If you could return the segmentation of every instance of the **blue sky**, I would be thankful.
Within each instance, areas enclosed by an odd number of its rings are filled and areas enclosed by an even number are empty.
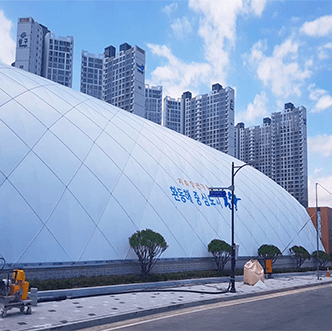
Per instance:
[[[236,91],[236,122],[243,121],[248,126],[261,124],[263,118],[283,109],[284,102],[292,102],[296,107],[302,105],[307,107],[309,176],[309,205],[315,206],[315,182],[319,183],[332,193],[332,1],[225,0],[153,1],[11,1],[0,1],[0,60],[9,64],[14,61],[17,24],[17,18],[30,16],[59,36],[74,36],[74,89],[79,90],[81,50],[102,54],[106,46],[113,45],[117,48],[123,42],[139,46],[146,50],[146,82],[153,85],[163,85],[165,95],[179,98],[183,91],[190,90],[194,95],[209,92],[213,83],[218,82],[225,86],[232,86]],[[318,187],[319,204],[332,207],[332,195]]]

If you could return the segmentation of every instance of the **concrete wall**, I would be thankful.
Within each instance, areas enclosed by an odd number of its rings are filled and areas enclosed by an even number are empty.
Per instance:
[[[126,260],[124,261],[113,261],[101,263],[100,262],[71,265],[61,264],[45,266],[17,265],[15,268],[20,268],[25,271],[27,280],[36,279],[55,279],[85,276],[116,275],[140,274],[140,267],[137,260]],[[215,270],[216,268],[215,263],[213,258],[194,258],[190,259],[162,259],[157,262],[152,271],[154,273],[166,273],[186,271],[209,270]],[[296,262],[294,258],[286,256],[287,257],[280,257],[273,266],[273,268],[296,268]],[[244,265],[251,257],[240,257],[236,264],[236,269],[243,269]],[[315,263],[313,259],[304,263],[303,267],[315,267]],[[226,269],[230,269],[230,261],[226,264]]]

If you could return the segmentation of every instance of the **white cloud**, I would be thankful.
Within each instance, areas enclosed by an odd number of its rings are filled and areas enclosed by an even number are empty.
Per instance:
[[[10,65],[15,59],[15,54],[16,44],[14,40],[12,39],[11,34],[11,30],[13,26],[13,24],[10,20],[5,17],[4,12],[0,10],[0,46],[1,44],[0,51],[0,60],[6,64]]]
[[[177,95],[188,89],[192,90],[201,84],[210,85],[216,82],[226,84],[226,77],[230,68],[229,61],[229,52],[234,48],[236,36],[236,20],[239,15],[261,15],[265,7],[266,0],[200,0],[189,0],[189,8],[200,16],[198,34],[203,38],[205,51],[204,56],[206,62],[198,63],[185,63],[174,56],[169,48],[164,45],[149,45],[149,47],[154,54],[168,59],[168,63],[164,66],[157,67],[152,73],[152,82],[162,84],[167,91],[175,90]],[[182,18],[171,22],[172,28],[179,38],[185,33],[192,31],[192,27],[188,19]],[[171,14],[178,6],[174,3],[164,8],[164,12]],[[190,69],[190,73],[185,71]]]
[[[173,3],[169,4],[171,5],[167,5],[161,10],[169,16],[175,11],[177,10],[178,6],[179,5],[175,2]]]
[[[253,13],[258,16],[261,16],[262,12],[264,11],[267,0],[250,0],[252,1],[247,1],[244,3],[247,13]]]
[[[183,92],[189,88],[187,87],[197,88],[202,83],[207,84],[209,83],[208,78],[211,71],[211,66],[207,63],[184,63],[173,55],[171,50],[165,45],[161,46],[159,45],[147,44],[152,53],[157,56],[166,58],[168,62],[166,65],[158,67],[151,73],[151,83],[161,85],[164,87],[164,95],[168,95],[174,97],[180,97]]]
[[[326,94],[321,97],[316,104],[316,105],[315,109],[320,112],[320,111],[324,110],[328,108],[332,108],[332,98],[331,96]]]
[[[321,61],[322,60],[329,58],[328,52],[332,50],[332,43],[328,43],[324,45],[319,47],[318,50],[318,57]]]
[[[223,1],[216,1],[210,0],[206,1],[202,0],[189,0],[189,7],[198,14],[202,14],[198,33],[204,39],[205,55],[205,59],[212,65],[214,76],[210,79],[214,81],[224,82],[226,79],[229,67],[229,47],[233,47],[235,43],[236,27],[236,18],[244,8],[241,0]]]
[[[240,122],[244,122],[249,125],[255,121],[255,119],[259,118],[260,120],[264,117],[268,116],[268,113],[266,107],[267,102],[268,104],[268,99],[266,95],[266,92],[262,91],[260,95],[256,95],[254,101],[248,105],[246,111],[236,114],[236,123]]]
[[[328,207],[332,208],[332,176],[309,176],[308,184],[309,206],[311,207],[315,207],[316,205],[316,183],[318,183],[317,188],[317,194],[318,206],[327,207]]]
[[[296,95],[300,97],[301,93],[300,89],[305,79],[310,77],[311,75],[309,68],[312,64],[311,60],[304,64],[304,69],[301,69],[297,61],[299,44],[289,39],[287,39],[280,45],[275,46],[273,54],[270,58],[263,53],[266,49],[265,44],[260,41],[253,46],[249,59],[251,64],[256,70],[259,79],[263,82],[265,86],[270,87],[274,95],[276,96],[285,98],[291,95]]]
[[[322,168],[315,168],[314,170],[314,174],[317,175],[318,175],[323,172],[324,169]]]
[[[192,32],[192,27],[190,22],[187,17],[183,17],[182,19],[178,18],[173,20],[171,24],[171,27],[175,35],[178,39],[182,39],[186,36]]]
[[[318,135],[314,137],[308,137],[308,145],[309,153],[315,154],[324,157],[330,157],[332,154],[332,135],[328,135],[324,134],[325,135]]]
[[[329,108],[331,108],[332,110],[332,99],[331,95],[329,95],[328,91],[322,89],[316,88],[315,84],[311,84],[308,88],[309,92],[309,99],[315,102],[315,104],[311,112],[315,113],[319,113]]]
[[[332,15],[323,16],[313,21],[304,23],[302,27],[300,28],[300,32],[301,32],[309,36],[316,37],[321,37],[329,35],[332,31]]]

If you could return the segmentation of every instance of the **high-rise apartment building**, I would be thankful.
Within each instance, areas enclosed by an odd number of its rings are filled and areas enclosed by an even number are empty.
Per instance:
[[[166,96],[164,99],[163,127],[164,126],[175,131],[183,134],[183,116],[181,99],[179,99],[171,98],[170,96]]]
[[[45,37],[43,57],[44,56],[42,76],[61,84],[67,86],[72,87],[72,83],[73,77],[72,78],[73,66],[73,44],[74,42],[73,37],[58,37],[51,33],[47,33]]]
[[[236,157],[246,162],[253,162],[256,168],[275,181],[291,194],[304,206],[308,207],[308,186],[307,163],[307,140],[306,117],[306,108],[302,106],[297,108],[291,103],[286,103],[284,111],[272,113],[272,118],[263,118],[263,125],[245,128],[243,123],[238,123],[235,128],[236,132]]]
[[[116,53],[116,48],[111,45],[104,49],[104,54],[93,54],[86,51],[82,51],[81,64],[81,77],[80,88],[81,92],[94,96],[118,107],[142,117],[146,116],[145,89],[145,51],[137,46],[132,46],[127,43],[122,43],[119,48],[119,53]]]
[[[271,119],[267,117],[263,119],[263,124],[260,129],[260,144],[259,149],[260,147],[259,156],[259,167],[258,169],[265,174],[272,178],[271,167],[272,169],[272,152],[271,154],[272,146],[271,121]]]
[[[213,84],[211,93],[207,94],[199,95],[193,98],[190,92],[185,92],[182,97],[183,108],[183,112],[185,120],[184,125],[184,134],[192,138],[230,155],[234,156],[235,153],[234,148],[235,143],[234,140],[235,136],[234,129],[234,107],[235,103],[234,96],[234,90],[230,87],[223,88],[220,84]]]
[[[149,120],[161,125],[162,123],[162,86],[149,86],[147,83],[145,86],[145,113],[144,117]]]
[[[104,58],[103,92],[103,99],[107,102],[144,118],[145,112],[145,51],[137,46],[132,46],[127,43],[120,45],[120,51],[116,55],[115,46],[105,47]]]
[[[73,37],[57,37],[47,29],[48,28],[36,22],[31,17],[18,19],[16,52],[14,66],[52,80],[61,84],[71,87],[72,85],[73,59]]]
[[[238,159],[243,159],[243,155],[241,158],[241,151],[243,154],[243,144],[245,143],[244,140],[244,134],[243,130],[245,127],[245,125],[242,121],[235,126],[234,135],[234,156]]]
[[[283,112],[277,112],[272,114],[271,123],[271,133],[272,139],[271,143],[272,147],[271,152],[271,178],[284,188],[297,199],[300,203],[306,207],[308,206],[308,192],[307,147],[307,131],[306,108],[302,106],[295,108],[292,103],[286,103],[285,108]]]
[[[46,27],[36,22],[30,17],[26,18],[19,18],[17,28],[17,41],[16,45],[15,66],[24,70],[31,72],[40,76],[42,75],[43,60],[44,38],[47,33],[50,32]]]
[[[83,50],[81,56],[81,71],[80,90],[81,92],[96,97],[94,98],[103,99],[103,70],[104,54],[92,54],[87,52]]]
[[[260,140],[261,130],[260,126],[254,126],[247,128],[244,127],[244,123],[238,123],[235,128],[236,132],[237,132],[235,141],[236,141],[235,153],[235,157],[240,159],[247,163],[255,161],[260,157]]]

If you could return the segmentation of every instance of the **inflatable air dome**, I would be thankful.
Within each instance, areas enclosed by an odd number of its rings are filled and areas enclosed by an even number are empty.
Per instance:
[[[231,242],[231,206],[230,191],[222,198],[209,198],[209,187],[228,187],[231,183],[231,164],[242,165],[241,161],[187,137],[120,109],[107,103],[22,70],[0,64],[0,253],[9,264],[71,262],[135,259],[136,255],[129,245],[128,239],[135,231],[149,228],[163,235],[169,246],[162,258],[190,258],[210,256],[206,247],[211,240],[217,238]],[[310,252],[316,249],[316,232],[305,209],[295,199],[276,183],[249,165],[239,171],[235,178],[235,242],[239,244],[239,256],[257,255],[257,249],[263,244],[273,244],[288,253],[289,245],[302,245]]]

